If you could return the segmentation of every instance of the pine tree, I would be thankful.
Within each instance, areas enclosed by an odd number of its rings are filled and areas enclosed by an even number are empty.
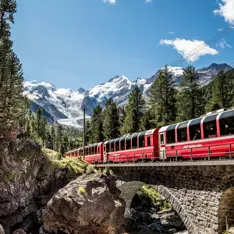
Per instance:
[[[120,127],[123,126],[125,118],[126,118],[126,114],[125,109],[124,107],[118,107],[119,119],[119,125]]]
[[[25,100],[23,96],[23,77],[22,68],[19,60],[12,50],[12,42],[10,38],[11,35],[10,30],[10,24],[14,22],[14,14],[16,11],[16,0],[1,0],[0,3],[0,62],[1,60],[0,67],[0,129],[1,135],[7,135],[8,131],[14,130],[20,127],[24,127],[25,107]]]
[[[107,100],[105,105],[105,109],[103,112],[103,131],[104,139],[106,140],[116,138],[118,137],[120,133],[119,130],[119,117],[118,108],[116,104],[116,103],[113,102],[113,98],[112,100],[111,98]]]
[[[46,139],[47,135],[46,137],[47,129],[47,120],[45,118],[44,116],[41,121],[41,126],[39,134],[42,140],[44,146]]]
[[[151,121],[150,121],[152,117],[151,118],[151,114],[150,110],[147,110],[143,115],[142,119],[141,117],[140,127],[140,131],[150,130],[152,128]]]
[[[40,132],[41,130],[42,116],[42,112],[41,108],[38,108],[36,114],[36,130],[37,136],[41,137],[39,136],[41,136]]]
[[[92,131],[91,126],[91,121],[89,120],[87,121],[86,122],[86,127],[85,140],[86,144],[90,143],[94,143]]]
[[[61,152],[62,142],[62,136],[63,138],[62,130],[62,126],[60,125],[58,125],[56,132],[56,150],[60,152]]]
[[[159,74],[157,79],[154,82],[150,89],[149,97],[149,101],[151,117],[151,122],[153,127],[158,127],[166,125],[174,122],[176,118],[176,100],[175,95],[176,97],[176,91],[174,87],[174,83],[172,75],[169,71],[167,67],[164,68],[166,69],[161,70]]]
[[[223,108],[228,108],[232,106],[233,102],[233,97],[234,93],[233,88],[234,88],[233,81],[230,76],[225,73],[222,70],[217,76],[215,80],[213,81],[212,86],[212,95],[211,100],[207,103],[206,107],[206,111],[212,111]]]
[[[94,108],[92,118],[91,117],[90,130],[91,132],[89,141],[91,142],[89,143],[94,143],[103,141],[103,128],[102,113],[102,109],[99,105]]]
[[[127,106],[126,107],[126,116],[124,122],[124,123],[121,129],[121,133],[132,133],[136,132],[140,130],[140,122],[144,112],[145,102],[142,96],[142,93],[138,87],[137,85],[132,91],[129,96],[129,101]]]
[[[202,115],[204,111],[204,101],[203,101],[201,88],[199,82],[199,77],[197,72],[194,67],[190,66],[188,66],[188,67],[184,69],[182,82],[181,83],[180,87],[181,91],[178,95],[178,120],[181,121],[192,119],[196,118]]]
[[[51,139],[52,142],[51,143],[53,151],[55,148],[55,135],[56,137],[55,133],[55,129],[53,125],[52,125],[50,129],[50,133]]]

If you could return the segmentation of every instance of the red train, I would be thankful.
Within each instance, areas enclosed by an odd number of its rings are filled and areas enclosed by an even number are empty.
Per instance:
[[[124,162],[152,161],[161,160],[169,160],[200,159],[231,158],[234,154],[234,110],[227,110],[222,109],[208,114],[202,117],[195,119],[143,132],[125,135],[119,138],[86,146],[84,153],[82,148],[72,150],[66,153],[66,156],[81,157],[91,164],[98,163],[106,163],[111,162],[115,163]]]

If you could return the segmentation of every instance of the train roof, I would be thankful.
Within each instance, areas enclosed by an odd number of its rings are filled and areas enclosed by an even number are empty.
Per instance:
[[[202,121],[203,122],[205,122],[217,119],[217,118],[221,119],[222,118],[226,118],[230,116],[234,116],[234,109],[227,109],[229,110],[223,109],[221,109],[216,111],[207,113],[207,114],[194,119],[188,120],[181,122],[166,126],[164,126],[159,129],[159,133],[174,129],[178,127],[183,127],[185,126],[182,124],[190,125],[188,126],[197,124]]]

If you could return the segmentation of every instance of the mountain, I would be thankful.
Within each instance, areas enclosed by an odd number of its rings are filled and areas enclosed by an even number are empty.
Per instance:
[[[123,106],[127,104],[129,94],[134,87],[138,86],[143,93],[144,98],[147,98],[151,85],[158,76],[160,72],[159,69],[151,78],[139,78],[135,81],[130,81],[126,76],[116,76],[112,78],[105,83],[96,86],[88,90],[81,88],[76,90],[57,88],[49,82],[29,81],[24,82],[24,93],[32,102],[31,109],[35,112],[39,105],[43,110],[47,119],[51,122],[54,120],[61,124],[78,128],[82,127],[83,111],[83,107],[86,107],[87,118],[89,118],[92,113],[94,107],[99,104],[99,105],[103,106],[108,98],[112,98],[116,102],[118,106]],[[210,83],[220,71],[228,71],[232,69],[232,67],[226,64],[216,64],[214,63],[209,66],[198,70],[201,85],[206,85]],[[168,67],[168,68],[172,75],[176,85],[178,87],[182,79],[183,73],[183,68],[179,67]]]

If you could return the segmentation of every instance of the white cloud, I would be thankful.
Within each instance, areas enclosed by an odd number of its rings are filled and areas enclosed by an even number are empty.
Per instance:
[[[190,40],[182,39],[176,38],[178,39],[172,40],[162,39],[160,42],[161,45],[169,45],[173,46],[176,51],[180,54],[188,61],[194,62],[198,60],[201,56],[208,55],[214,55],[218,54],[218,51],[214,49],[205,44],[205,42],[204,41],[194,40]],[[207,47],[202,47],[202,49],[196,49],[200,46],[203,46],[201,45],[206,45],[206,46]],[[188,52],[190,56],[189,57],[185,56],[188,55]],[[190,53],[191,51],[191,55]]]
[[[219,15],[224,17],[225,21],[229,23],[234,25],[234,0],[222,0],[223,4],[219,4],[219,9],[214,11],[214,14]]]
[[[116,0],[103,0],[104,2],[105,3],[116,4]],[[145,0],[145,3],[150,3],[153,1],[151,0]]]
[[[116,0],[104,0],[105,3],[115,4],[116,2]]]
[[[168,32],[168,34],[172,34],[173,36],[174,32],[170,31],[172,32]]]
[[[227,43],[225,39],[222,38],[220,42],[217,44],[215,45],[218,47],[222,49],[227,48],[225,47],[229,48],[232,48],[232,46]]]

